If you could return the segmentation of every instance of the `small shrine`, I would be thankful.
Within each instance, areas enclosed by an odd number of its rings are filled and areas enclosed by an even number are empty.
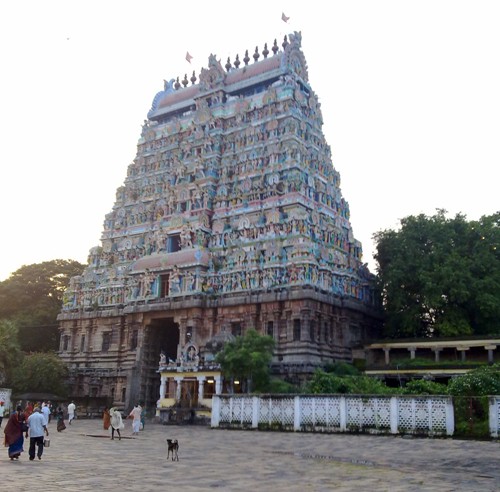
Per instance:
[[[192,419],[193,415],[192,411],[196,410],[198,415],[209,416],[212,405],[212,395],[222,393],[224,380],[221,372],[220,365],[215,362],[211,356],[207,360],[200,358],[198,346],[192,342],[189,335],[189,341],[180,349],[179,356],[175,361],[167,357],[165,352],[161,351],[158,370],[161,382],[159,392],[159,398],[157,402],[157,415],[163,423],[188,419]]]

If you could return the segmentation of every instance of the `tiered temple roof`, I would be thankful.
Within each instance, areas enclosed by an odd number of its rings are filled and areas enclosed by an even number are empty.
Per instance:
[[[348,204],[341,194],[339,174],[332,165],[331,152],[322,132],[322,118],[319,100],[309,84],[307,66],[301,47],[300,32],[286,36],[281,50],[275,42],[271,50],[255,51],[252,64],[248,51],[243,60],[227,61],[224,67],[213,54],[197,79],[193,72],[190,85],[186,74],[183,80],[171,79],[155,97],[137,146],[137,155],[129,166],[124,185],[117,189],[115,205],[106,216],[100,246],[90,250],[89,263],[82,276],[73,278],[65,296],[63,312],[102,310],[149,305],[182,296],[227,297],[239,292],[255,292],[311,287],[328,295],[372,306],[374,302],[371,276],[362,260],[362,245],[353,237]]]

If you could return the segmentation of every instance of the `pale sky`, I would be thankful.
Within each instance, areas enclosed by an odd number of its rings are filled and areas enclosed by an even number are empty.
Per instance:
[[[372,233],[389,228],[396,229],[402,217],[422,213],[433,215],[438,207],[448,210],[452,216],[461,211],[471,220],[499,211],[500,153],[500,2],[475,0],[359,0],[259,1],[206,1],[20,0],[0,3],[0,205],[2,214],[0,248],[0,281],[24,265],[59,259],[72,259],[85,263],[89,249],[99,244],[104,216],[112,210],[116,189],[124,183],[128,164],[134,159],[142,125],[156,93],[163,89],[163,80],[201,72],[212,52],[224,62],[248,49],[250,54],[292,31],[302,31],[302,48],[308,64],[310,85],[321,101],[326,139],[332,149],[334,167],[340,172],[343,197],[349,202],[354,236],[363,243],[364,259],[374,273]],[[185,59],[186,50],[194,57],[190,65]],[[282,11],[291,18],[287,24],[281,20]]]

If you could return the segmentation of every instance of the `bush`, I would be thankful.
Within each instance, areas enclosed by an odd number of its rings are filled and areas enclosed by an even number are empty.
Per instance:
[[[447,394],[447,387],[445,384],[437,383],[436,382],[422,379],[416,379],[408,382],[403,389],[403,394],[418,395],[443,395]]]
[[[292,394],[300,392],[296,385],[279,379],[271,379],[268,388],[267,392],[275,394]]]
[[[335,362],[333,363],[329,363],[324,366],[324,371],[330,374],[334,374],[338,376],[359,375],[359,370],[352,365],[345,362]]]
[[[483,396],[500,394],[500,367],[499,363],[494,365],[481,367],[461,376],[452,379],[448,384],[448,394],[455,396]]]
[[[500,365],[496,364],[495,365],[482,367],[472,371],[464,375],[452,379],[448,384],[448,394],[453,395],[456,429],[456,435],[479,438],[480,437],[487,437],[489,433],[488,420],[488,395],[500,394]]]
[[[306,386],[306,392],[317,394],[394,394],[400,392],[396,389],[390,388],[381,381],[367,376],[338,376],[318,369],[314,374],[312,378]]]

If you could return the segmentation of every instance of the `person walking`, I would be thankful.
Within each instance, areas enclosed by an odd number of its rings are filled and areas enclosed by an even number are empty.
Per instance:
[[[109,411],[108,407],[105,407],[103,413],[103,428],[104,430],[108,430],[111,424],[111,418],[110,409]]]
[[[144,430],[146,417],[146,408],[144,407],[142,408],[141,417],[141,424],[140,429],[143,430]]]
[[[29,434],[30,438],[29,457],[30,461],[35,460],[35,446],[37,450],[36,454],[39,460],[41,460],[44,447],[44,432],[48,438],[49,434],[44,415],[42,413],[40,407],[36,406],[32,414],[28,419]]]
[[[73,401],[68,405],[68,417],[69,425],[71,425],[72,420],[76,419],[75,418],[76,405],[75,405]]]
[[[54,407],[50,400],[49,402],[48,400],[47,404],[49,408],[49,417],[48,419],[49,423],[51,422],[53,414],[54,414]]]
[[[133,431],[132,435],[139,435],[139,434],[141,419],[142,408],[139,404],[135,404],[137,405],[133,408],[128,417],[133,419],[132,425],[133,429]]]
[[[26,419],[33,413],[33,409],[34,407],[32,402],[28,401],[24,410],[24,415]]]
[[[47,427],[50,419],[50,408],[46,402],[45,401],[42,405],[41,412],[44,418],[45,424]]]
[[[57,431],[60,432],[67,428],[64,422],[64,414],[63,410],[61,406],[60,405],[57,409],[56,413]]]
[[[25,431],[27,436],[27,428],[23,427],[26,425],[24,413],[22,411],[22,407],[18,405],[15,412],[11,414],[4,430],[5,437],[4,442],[5,446],[8,446],[8,455],[11,460],[19,459],[20,455],[24,450],[23,448],[24,440],[24,435]]]
[[[111,421],[111,439],[114,440],[114,433],[116,429],[116,431],[120,441],[121,437],[120,430],[124,428],[124,426],[121,414],[117,409],[113,407],[113,408],[110,409]]]
[[[1,428],[4,415],[5,411],[4,401],[0,401],[0,428]]]

